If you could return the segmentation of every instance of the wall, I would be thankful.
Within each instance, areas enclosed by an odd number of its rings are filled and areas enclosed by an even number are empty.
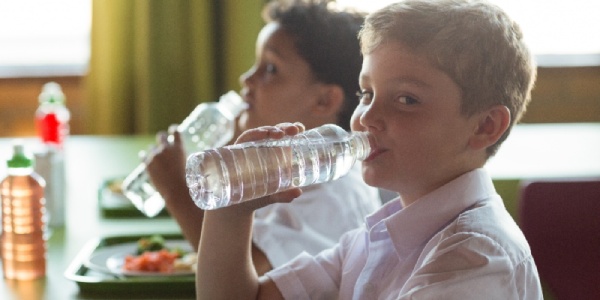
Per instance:
[[[54,81],[60,84],[66,97],[66,104],[71,112],[71,120],[70,125],[72,134],[85,134],[84,123],[85,119],[84,106],[84,95],[81,76],[66,76],[64,77],[47,77],[25,78],[0,78],[0,137],[8,137],[31,136],[35,135],[34,115],[38,105],[38,96],[41,91],[42,86],[47,82]]]
[[[539,68],[537,83],[532,96],[533,100],[521,122],[528,123],[576,122],[600,122],[600,66],[596,67],[548,68]],[[71,134],[86,134],[85,121],[86,112],[84,94],[83,77],[73,76],[66,77],[14,78],[0,78],[0,137],[26,136],[35,135],[33,116],[38,104],[38,96],[44,83],[53,80],[60,83],[67,98],[67,105],[72,114],[71,127]]]
[[[522,121],[526,123],[576,122],[600,122],[600,66],[593,67],[551,68],[538,68],[538,81],[532,93],[532,100]]]

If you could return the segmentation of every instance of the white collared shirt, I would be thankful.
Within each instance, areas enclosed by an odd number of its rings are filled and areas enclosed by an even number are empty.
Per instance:
[[[542,299],[541,287],[538,274],[528,244],[519,228],[505,209],[501,199],[496,193],[491,179],[485,170],[479,169],[463,175],[403,209],[399,200],[391,201],[367,219],[366,226],[345,234],[338,245],[315,256],[302,254],[288,264],[267,274],[276,284],[286,299]]]
[[[278,203],[267,206],[256,211],[252,238],[255,245],[264,252],[272,266],[276,267],[286,263],[304,251],[314,255],[335,245],[343,234],[364,224],[365,217],[378,209],[381,205],[378,190],[367,185],[362,178],[360,164],[355,164],[349,173],[337,180],[304,188],[301,196],[289,203]]]

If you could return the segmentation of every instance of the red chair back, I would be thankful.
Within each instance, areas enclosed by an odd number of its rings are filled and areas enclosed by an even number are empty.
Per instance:
[[[600,299],[600,180],[591,180],[564,180],[534,181],[526,183],[522,186],[519,205],[519,219],[520,225],[529,243],[542,281],[555,297],[560,300],[567,299]]]

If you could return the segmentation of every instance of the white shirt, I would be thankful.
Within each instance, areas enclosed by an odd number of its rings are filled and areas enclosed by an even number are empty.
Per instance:
[[[538,274],[528,244],[519,228],[504,207],[500,196],[496,193],[490,177],[482,168],[463,175],[403,209],[399,200],[391,201],[367,219],[366,226],[346,234],[338,245],[313,257],[306,254],[301,255],[288,264],[266,274],[276,283],[286,299],[542,299],[541,287]]]
[[[256,211],[252,238],[255,245],[264,252],[273,267],[279,266],[289,261],[304,251],[314,255],[325,249],[333,247],[344,233],[363,225],[366,216],[374,212],[382,205],[377,189],[369,186],[363,181],[360,164],[355,164],[348,174],[334,181],[302,188],[303,192],[301,196],[289,203],[276,203],[260,209]]]

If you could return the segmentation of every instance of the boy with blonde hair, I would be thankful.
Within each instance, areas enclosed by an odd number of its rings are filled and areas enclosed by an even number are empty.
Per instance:
[[[508,213],[489,176],[483,167],[505,139],[524,111],[535,79],[535,66],[518,27],[501,9],[485,1],[453,0],[409,0],[390,5],[369,15],[360,34],[363,62],[360,78],[360,102],[351,121],[353,131],[368,131],[372,140],[372,153],[362,163],[364,180],[370,185],[398,192],[400,196],[367,218],[365,226],[345,234],[337,245],[314,256],[302,254],[289,263],[273,270],[259,278],[253,271],[247,252],[249,242],[238,237],[249,236],[253,210],[273,202],[287,202],[302,193],[300,189],[292,189],[269,197],[206,213],[198,263],[197,294],[202,299],[484,299],[542,299],[541,287],[530,249],[520,229]],[[245,132],[237,141],[292,135],[304,130],[301,124],[281,124]]]

